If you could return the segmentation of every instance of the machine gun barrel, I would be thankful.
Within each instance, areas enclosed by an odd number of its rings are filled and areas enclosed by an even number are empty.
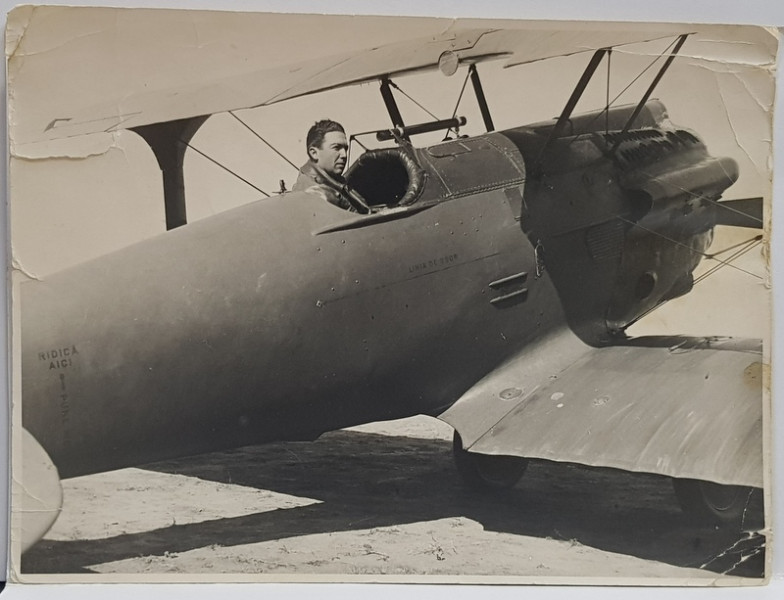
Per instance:
[[[407,138],[414,135],[458,127],[465,125],[467,121],[464,116],[427,122],[385,130],[377,131],[376,136],[377,140],[381,142],[391,140],[396,138]]]

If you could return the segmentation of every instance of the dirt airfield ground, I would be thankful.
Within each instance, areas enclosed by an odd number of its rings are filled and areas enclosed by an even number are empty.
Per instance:
[[[532,462],[521,482],[511,491],[494,495],[466,490],[455,471],[451,456],[451,428],[434,419],[418,417],[330,433],[313,442],[278,443],[228,451],[63,481],[66,501],[62,515],[44,539],[23,557],[24,573],[166,574],[178,579],[191,574],[248,574],[281,577],[297,574],[317,578],[329,575],[471,576],[547,578],[573,577],[588,582],[606,578],[684,579],[705,585],[728,574],[759,578],[765,560],[759,535],[695,524],[680,512],[668,478],[540,461]]]

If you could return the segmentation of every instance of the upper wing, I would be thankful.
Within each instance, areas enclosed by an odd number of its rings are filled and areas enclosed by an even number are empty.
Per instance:
[[[587,347],[570,332],[566,331],[532,346],[475,385],[459,401],[439,417],[458,429],[466,449],[477,453],[521,456],[654,473],[675,477],[709,480],[719,483],[763,487],[762,438],[762,366],[761,344],[757,341],[706,338],[646,337],[633,339],[622,345],[600,348]]]
[[[387,76],[437,67],[440,55],[449,50],[464,62],[504,58],[507,66],[683,33],[677,26],[667,26],[667,32],[637,25],[602,25],[601,31],[586,23],[537,23],[514,29],[480,27],[456,28],[453,21],[440,19],[409,20],[406,29],[387,25],[380,18],[110,9],[20,6],[8,18],[7,45],[12,141],[16,145],[132,127],[262,105]],[[399,31],[410,31],[411,39],[398,43]],[[313,39],[340,40],[341,44],[313,43]],[[333,50],[321,54],[325,46]]]

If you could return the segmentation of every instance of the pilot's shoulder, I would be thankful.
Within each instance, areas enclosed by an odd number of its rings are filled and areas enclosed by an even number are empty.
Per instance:
[[[301,190],[307,193],[316,195],[322,200],[329,201],[329,199],[325,189],[323,185],[315,184]]]
[[[309,188],[319,183],[315,176],[316,175],[312,167],[308,162],[300,168],[296,181],[292,187],[292,191],[305,191]]]

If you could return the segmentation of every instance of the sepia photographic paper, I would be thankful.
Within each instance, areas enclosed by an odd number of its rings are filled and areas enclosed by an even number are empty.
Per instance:
[[[6,29],[9,178],[12,443],[11,579],[21,582],[362,582],[736,586],[764,584],[770,579],[770,380],[771,302],[769,266],[773,106],[779,31],[759,26],[382,17],[22,5],[9,14]]]

